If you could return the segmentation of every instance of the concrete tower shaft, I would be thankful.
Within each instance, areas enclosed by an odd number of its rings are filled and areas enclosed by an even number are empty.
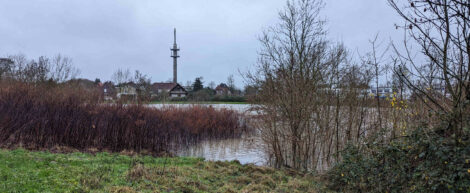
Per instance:
[[[176,40],[176,27],[174,30],[174,42],[173,46],[170,50],[172,51],[172,55],[171,56],[173,59],[173,83],[177,83],[177,58],[179,58],[178,51],[180,50],[177,45]]]

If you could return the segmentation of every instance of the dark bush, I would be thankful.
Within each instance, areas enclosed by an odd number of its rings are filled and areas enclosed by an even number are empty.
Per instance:
[[[462,136],[448,136],[433,132],[426,131],[422,129],[417,129],[411,135],[398,139],[386,144],[373,143],[368,145],[368,147],[359,148],[355,146],[349,146],[343,153],[343,161],[329,171],[327,175],[330,188],[343,192],[470,192],[470,142],[468,129]]]
[[[167,153],[175,150],[181,146],[193,144],[205,139],[214,139],[236,137],[240,136],[245,126],[242,121],[241,115],[234,111],[225,109],[218,110],[208,107],[195,106],[187,108],[181,108],[169,107],[161,109],[152,108],[140,105],[110,104],[102,104],[97,102],[94,92],[75,88],[57,87],[51,88],[37,85],[15,84],[0,86],[0,146],[7,147],[21,146],[31,149],[52,148],[56,146],[64,146],[84,150],[91,148],[116,152],[127,150],[138,152],[150,152],[154,154]]]
[[[171,98],[170,101],[177,102],[181,102],[188,101],[188,98],[186,97],[173,97],[175,98]]]

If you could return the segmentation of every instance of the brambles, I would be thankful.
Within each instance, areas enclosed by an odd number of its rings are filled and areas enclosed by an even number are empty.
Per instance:
[[[50,87],[46,85],[32,85],[20,83],[1,86],[0,95],[0,146],[7,147],[13,147],[22,146],[29,149],[49,149],[62,146],[84,151],[94,149],[114,152],[129,151],[140,153],[147,153],[155,155],[169,155],[182,146],[187,146],[205,139],[215,139],[235,137],[239,137],[246,127],[241,115],[231,110],[223,109],[219,110],[209,107],[194,106],[187,108],[175,108],[170,107],[161,109],[151,108],[140,105],[106,104],[97,103],[97,95],[92,91],[58,86]]]
[[[455,141],[448,137],[444,137],[424,129],[414,129],[409,136],[396,139],[387,144],[379,145],[369,145],[370,148],[353,146],[349,146],[343,153],[343,161],[333,168],[328,174],[329,184],[332,189],[343,192],[466,192],[470,191],[470,173],[467,171],[470,166],[468,162],[470,151],[470,140],[468,132],[457,141]]]

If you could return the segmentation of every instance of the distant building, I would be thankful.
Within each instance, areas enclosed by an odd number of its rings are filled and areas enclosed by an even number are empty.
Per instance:
[[[129,83],[124,83],[117,86],[116,89],[117,93],[116,95],[117,99],[123,99],[132,100],[136,100],[137,98],[137,86],[136,84],[132,82],[127,82]]]
[[[226,84],[223,83],[219,84],[216,88],[215,87],[216,95],[230,95],[232,94],[229,87]]]
[[[113,100],[116,95],[116,89],[113,83],[109,81],[108,81],[104,83],[99,83],[99,86],[101,90],[103,95],[103,99],[106,100]]]
[[[189,94],[188,93],[184,87],[177,83],[154,83],[151,88],[152,90],[152,96],[154,97],[160,95],[167,95],[172,98],[176,98],[185,97]]]
[[[446,96],[450,97],[450,96],[446,88],[444,83],[435,83],[430,87],[426,88],[426,90],[433,90],[431,91],[444,95],[442,96]]]
[[[367,91],[368,95],[375,98],[383,98],[392,97],[395,91],[397,90],[393,90],[392,87],[373,87],[369,89]]]

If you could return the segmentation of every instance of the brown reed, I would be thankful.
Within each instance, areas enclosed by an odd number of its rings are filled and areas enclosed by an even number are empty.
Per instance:
[[[161,108],[155,108],[134,104],[105,104],[97,102],[100,95],[93,90],[69,87],[56,86],[50,87],[43,85],[32,85],[21,83],[13,83],[0,86],[0,146],[7,147],[15,147],[20,146],[30,149],[46,149],[61,146],[84,150],[92,148],[114,152],[128,151],[141,152],[148,152],[154,155],[160,155],[174,152],[182,146],[187,146],[203,140],[239,137],[247,128],[242,115],[232,110],[226,109],[215,109],[211,107],[195,106],[184,108],[169,107]]]

